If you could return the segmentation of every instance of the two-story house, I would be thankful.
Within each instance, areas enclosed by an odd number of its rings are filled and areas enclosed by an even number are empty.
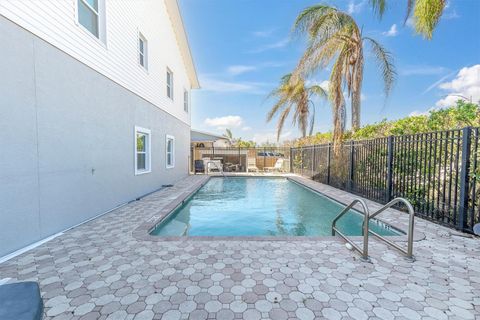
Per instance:
[[[0,257],[76,225],[159,188],[163,185],[173,183],[188,174],[188,161],[190,145],[190,92],[199,85],[177,1],[167,0],[118,1],[114,0],[1,0],[0,8]]]

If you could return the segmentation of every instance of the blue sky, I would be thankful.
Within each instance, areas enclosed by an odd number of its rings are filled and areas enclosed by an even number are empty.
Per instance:
[[[278,83],[281,76],[292,71],[305,47],[305,40],[292,38],[290,33],[291,27],[298,13],[304,8],[320,2],[308,0],[179,0],[202,89],[192,92],[192,128],[211,132],[222,133],[225,127],[231,128],[235,136],[260,142],[275,142],[276,122],[266,123],[265,116],[273,102],[265,99],[267,95]],[[364,76],[362,107],[362,124],[372,123],[384,119],[394,119],[446,105],[456,98],[448,94],[462,94],[472,98],[476,101],[480,99],[480,0],[450,0],[432,40],[428,41],[415,34],[409,24],[403,25],[406,1],[391,0],[386,14],[381,21],[373,16],[367,0],[340,0],[326,2],[352,14],[363,29],[363,33],[381,42],[394,56],[398,77],[392,94],[386,101],[382,92],[383,88],[379,73],[375,64],[368,53]],[[317,114],[315,131],[331,131],[331,112],[328,102],[316,101]],[[299,136],[298,129],[291,126],[289,121],[283,132],[282,139],[292,139]],[[329,71],[321,71],[312,77],[311,81],[321,84],[328,79]]]

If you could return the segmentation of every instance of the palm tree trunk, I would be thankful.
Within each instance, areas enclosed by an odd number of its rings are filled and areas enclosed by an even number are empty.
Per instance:
[[[339,154],[343,136],[345,124],[345,101],[343,95],[339,95],[340,100],[338,105],[334,105],[333,116],[334,127],[333,134],[333,146],[334,154],[337,155]]]
[[[363,52],[362,43],[360,39],[357,55],[357,59],[354,66],[354,70],[352,88],[351,113],[352,111],[352,131],[355,132],[360,128],[361,124],[361,91],[363,79],[363,63],[364,65],[363,56]]]
[[[302,137],[306,137],[307,133],[308,121],[309,110],[308,109],[309,105],[308,104],[308,96],[306,92],[303,92],[301,98],[300,105],[301,103],[301,108],[300,121],[300,125],[302,133]]]

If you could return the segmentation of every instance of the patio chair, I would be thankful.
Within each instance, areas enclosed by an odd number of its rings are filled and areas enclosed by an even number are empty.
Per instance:
[[[235,172],[239,171],[239,165],[237,164],[229,163],[225,163],[224,167],[225,171],[230,172]]]
[[[253,171],[258,172],[259,170],[256,165],[256,158],[254,157],[252,158],[248,158],[247,161],[247,172]]]
[[[207,163],[207,171],[208,173],[213,172],[218,172],[222,173],[223,171],[223,165],[221,160],[209,160]]]
[[[197,171],[199,173],[204,173],[205,171],[204,161],[202,160],[195,160],[195,167],[194,172],[196,175]]]
[[[43,317],[43,301],[41,297],[39,287],[36,282],[21,282],[19,283],[15,283],[0,285],[0,319],[5,320],[41,320]]]
[[[274,167],[266,167],[264,168],[266,172],[273,171],[271,172],[276,171],[280,172],[283,171],[283,167],[284,159],[277,159],[276,163],[275,163]]]

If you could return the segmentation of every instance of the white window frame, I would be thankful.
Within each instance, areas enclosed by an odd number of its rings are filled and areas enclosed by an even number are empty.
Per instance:
[[[171,169],[175,167],[175,137],[170,135],[166,135],[165,156],[165,161],[166,167],[167,169]],[[168,141],[171,140],[172,142],[172,147],[171,156],[172,162],[169,166],[168,161],[168,153],[169,155],[168,146]]]
[[[167,89],[167,97],[171,99],[172,101],[174,98],[174,76],[172,71],[168,68],[167,69],[166,85]],[[170,84],[169,81],[168,81],[170,79]],[[170,74],[170,77],[169,76]]]
[[[190,95],[188,90],[186,89],[184,89],[184,112],[189,113],[190,105]]]
[[[90,4],[85,0],[73,0],[75,3],[75,24],[83,31],[99,43],[106,47],[106,17],[105,13],[106,11],[105,0],[98,0],[98,10],[96,10],[90,6]],[[79,3],[81,1],[85,5],[91,9],[97,16],[97,20],[98,36],[94,34],[88,29],[80,23],[79,18]]]
[[[151,130],[137,126],[135,126],[134,135],[134,151],[135,175],[139,175],[149,173],[151,172],[151,153],[152,155],[151,148]],[[146,155],[145,159],[146,163],[146,168],[144,169],[138,169],[137,156],[138,151],[137,150],[137,134],[140,133],[145,135],[149,138],[147,138],[146,149],[145,153]]]
[[[138,32],[137,52],[138,52],[138,62],[139,66],[140,66],[146,70],[148,70],[148,41],[144,35],[140,32]],[[143,52],[141,52],[140,47],[140,41],[144,42],[143,43]],[[143,66],[141,63],[141,57],[143,57]]]

